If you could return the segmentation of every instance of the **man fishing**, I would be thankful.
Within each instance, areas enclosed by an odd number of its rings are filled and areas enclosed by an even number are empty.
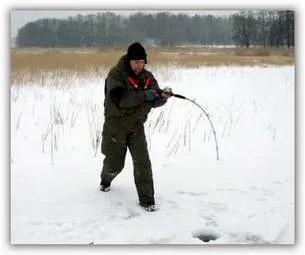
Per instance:
[[[104,112],[105,118],[102,135],[102,152],[105,156],[101,173],[100,190],[104,192],[110,191],[111,184],[114,179],[122,170],[124,166],[127,149],[128,148],[132,156],[134,171],[134,179],[138,195],[140,206],[147,211],[155,211],[157,208],[154,197],[154,189],[152,168],[147,147],[144,124],[152,108],[159,107],[165,104],[168,98],[172,96],[172,91],[170,88],[160,89],[158,83],[153,74],[145,69],[147,62],[147,55],[143,46],[140,43],[136,42],[129,46],[127,52],[110,71],[105,82],[105,91]]]

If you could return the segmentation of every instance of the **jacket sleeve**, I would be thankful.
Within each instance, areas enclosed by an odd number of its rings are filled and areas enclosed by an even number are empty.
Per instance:
[[[167,98],[162,97],[155,99],[153,102],[152,107],[156,108],[157,107],[163,106],[167,101]],[[153,83],[154,87],[157,91],[160,90],[157,80],[154,77],[153,79]]]
[[[135,107],[143,103],[145,99],[145,96],[143,91],[128,90],[124,85],[123,83],[114,78],[110,76],[108,76],[106,82],[106,88],[108,92],[109,90],[109,95],[113,103],[117,105],[118,108],[130,108]]]

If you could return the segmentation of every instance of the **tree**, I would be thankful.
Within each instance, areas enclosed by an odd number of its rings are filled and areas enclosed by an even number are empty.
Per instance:
[[[19,45],[23,47],[54,47],[56,44],[56,33],[46,26],[46,20],[42,20],[38,22],[32,22],[28,23],[18,31],[18,34],[16,39],[17,45]]]
[[[294,11],[287,10],[289,11],[285,11],[285,23],[286,41],[287,47],[289,48],[293,46],[294,46],[294,26]]]
[[[263,11],[259,11],[257,21],[257,33],[258,35],[257,40],[257,44],[260,44],[266,47],[267,41],[268,30],[267,32],[268,27],[267,12],[266,10],[265,10],[261,10]]]

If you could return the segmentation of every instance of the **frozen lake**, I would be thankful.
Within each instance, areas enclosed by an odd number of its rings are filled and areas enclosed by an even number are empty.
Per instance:
[[[111,192],[105,194],[98,190],[99,178],[103,157],[96,142],[99,138],[103,121],[104,76],[55,78],[51,76],[45,80],[44,87],[39,84],[20,84],[11,87],[11,243],[17,244],[127,244],[294,244],[295,219],[294,168],[294,113],[295,71],[293,66],[281,67],[241,67],[157,68],[152,70],[161,88],[169,85],[174,91],[196,101],[207,111],[215,127],[218,141],[220,161],[216,160],[215,143],[210,125],[207,119],[195,105],[185,100],[170,98],[166,105],[152,111],[145,125],[154,176],[156,199],[161,209],[154,213],[143,212],[139,207],[133,177],[132,161],[129,154],[123,171],[113,183]],[[211,241],[201,242],[206,237]]]

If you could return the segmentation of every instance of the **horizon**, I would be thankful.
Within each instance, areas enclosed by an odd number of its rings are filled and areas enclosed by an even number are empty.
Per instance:
[[[68,10],[62,9],[64,10],[53,10],[49,11],[45,10],[10,10],[10,34],[11,38],[15,38],[17,36],[18,30],[28,23],[41,19],[55,18],[58,19],[63,18],[63,19],[80,14],[81,15],[88,15],[92,14],[94,15],[100,13],[108,12],[119,13],[122,15],[131,15],[138,12],[145,13],[153,13],[164,12],[175,13],[179,14],[184,13],[188,15],[193,16],[197,14],[200,15],[206,15],[223,16],[230,15],[238,10],[176,10],[170,10],[166,9],[162,10]]]

